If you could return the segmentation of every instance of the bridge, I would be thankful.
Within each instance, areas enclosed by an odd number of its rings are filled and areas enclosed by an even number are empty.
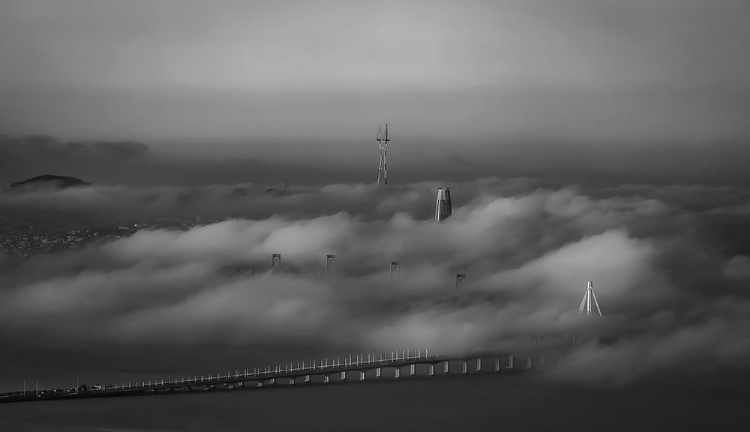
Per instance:
[[[461,375],[471,372],[529,371],[534,366],[545,366],[547,353],[559,354],[576,344],[575,334],[569,342],[566,336],[554,335],[554,343],[538,345],[539,337],[535,338],[535,344],[521,349],[517,353],[482,351],[464,355],[440,356],[437,352],[426,349],[398,351],[352,355],[343,358],[317,360],[254,368],[207,375],[124,383],[113,385],[98,386],[84,391],[80,388],[71,389],[39,390],[7,393],[0,395],[0,402],[10,402],[112,396],[123,396],[166,393],[277,387],[304,384],[342,382],[359,382],[386,378],[386,371],[395,379],[400,379],[405,368],[409,377],[422,376],[433,377],[451,374],[451,364],[459,365]],[[592,313],[591,304],[592,300],[600,317],[601,313],[590,281],[579,309],[582,313],[585,305],[587,316]],[[521,361],[519,365],[516,361],[516,355]]]
[[[64,391],[36,390],[0,395],[0,402],[12,402],[116,396],[127,396],[192,392],[199,391],[272,388],[316,384],[363,382],[367,380],[398,379],[417,376],[432,377],[483,372],[529,371],[534,367],[544,366],[546,355],[544,349],[526,353],[517,360],[513,353],[480,352],[461,356],[441,356],[434,352],[419,349],[413,352],[409,350],[400,352],[362,354],[310,362],[302,362],[248,369],[198,376],[124,383],[81,391],[69,389]]]

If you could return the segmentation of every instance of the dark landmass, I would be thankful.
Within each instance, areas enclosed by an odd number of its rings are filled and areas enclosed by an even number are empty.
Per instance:
[[[93,224],[77,223],[61,221],[57,223],[33,223],[0,218],[0,251],[4,250],[7,255],[22,258],[29,258],[38,254],[80,249],[95,241],[108,241],[130,236],[142,229],[165,229],[187,231],[200,223],[193,219],[163,218],[135,223],[118,221],[105,221]],[[207,223],[215,223],[219,220],[208,220]]]
[[[75,177],[52,175],[41,175],[23,181],[12,183],[9,188],[27,188],[50,187],[58,189],[80,186],[87,186],[91,184]]]

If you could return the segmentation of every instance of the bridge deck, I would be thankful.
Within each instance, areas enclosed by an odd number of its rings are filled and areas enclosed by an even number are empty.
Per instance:
[[[481,361],[485,359],[494,360],[494,370],[530,369],[532,354],[528,352],[524,358],[526,364],[520,368],[515,367],[512,353],[499,353],[483,352],[464,356],[444,357],[419,353],[413,356],[375,359],[374,355],[368,360],[360,361],[364,356],[357,356],[358,361],[350,361],[351,357],[341,362],[335,360],[331,363],[305,365],[295,368],[278,366],[271,368],[238,371],[231,373],[188,378],[125,384],[83,392],[44,394],[40,395],[28,394],[0,398],[0,402],[10,402],[36,400],[110,396],[122,396],[166,392],[202,390],[243,387],[248,383],[255,382],[255,387],[267,387],[279,380],[289,380],[290,385],[299,377],[305,377],[305,382],[312,382],[312,377],[321,376],[330,377],[336,374],[351,372],[365,373],[373,370],[389,368],[399,369],[396,378],[400,377],[400,369],[407,367],[412,368],[410,375],[416,375],[416,365],[435,365],[454,362],[463,362],[462,373],[482,371]],[[476,368],[468,368],[468,362],[476,362]],[[541,350],[541,363],[544,364],[544,354]],[[506,364],[501,367],[502,358],[506,358]],[[383,377],[378,372],[377,377]],[[359,378],[364,380],[364,374]]]

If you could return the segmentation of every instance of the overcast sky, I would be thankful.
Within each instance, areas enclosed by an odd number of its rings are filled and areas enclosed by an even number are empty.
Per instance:
[[[355,159],[352,149],[372,145],[378,122],[391,122],[395,147],[416,158],[430,152],[448,157],[458,143],[465,158],[482,158],[489,149],[500,155],[505,144],[530,141],[550,146],[577,143],[600,146],[655,145],[712,145],[745,143],[750,135],[750,4],[746,1],[663,0],[409,1],[266,1],[87,1],[5,0],[0,6],[0,132],[11,135],[47,134],[63,140],[133,140],[154,144],[193,144],[190,150],[205,154],[209,144],[231,143],[228,152],[261,153],[268,158],[308,158],[311,146]]]

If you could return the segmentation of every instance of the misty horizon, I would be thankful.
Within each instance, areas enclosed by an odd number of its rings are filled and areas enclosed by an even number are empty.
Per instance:
[[[282,142],[256,143],[250,148],[242,143],[192,144],[148,144],[132,141],[100,141],[68,142],[42,135],[18,136],[0,135],[0,186],[44,174],[65,175],[102,185],[194,185],[246,183],[279,184],[287,180],[300,185],[335,183],[368,183],[376,177],[373,162],[377,157],[374,128],[361,138],[350,142],[310,142],[293,156],[283,154],[295,146]],[[581,184],[628,184],[742,186],[750,185],[750,173],[743,169],[745,157],[750,157],[750,147],[735,143],[717,143],[708,148],[701,145],[624,145],[537,141],[490,144],[467,151],[459,144],[440,152],[432,150],[432,142],[421,140],[410,141],[397,135],[390,147],[390,180],[404,184],[419,181],[466,181],[484,177],[528,177],[558,183],[573,182]],[[476,154],[481,149],[483,156]]]

